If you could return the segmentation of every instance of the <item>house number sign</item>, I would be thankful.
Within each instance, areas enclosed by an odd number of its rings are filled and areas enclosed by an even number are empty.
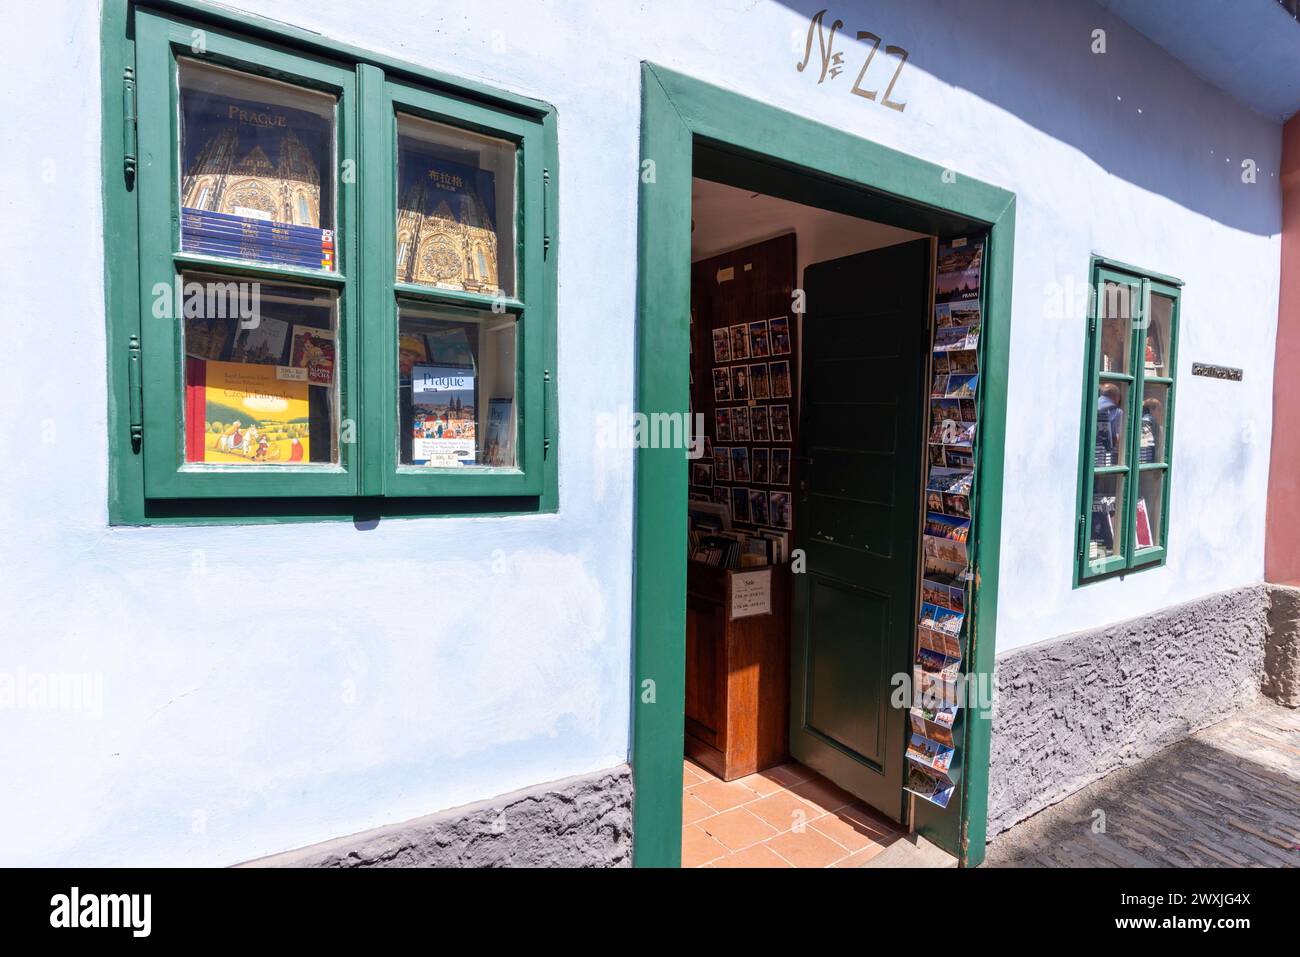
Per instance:
[[[837,35],[844,25],[841,19],[836,18],[827,30],[824,21],[827,10],[823,9],[812,17],[805,42],[803,58],[795,67],[802,74],[813,60],[813,47],[815,39],[820,60],[819,85],[828,79],[835,80],[845,69],[845,54],[835,49]],[[856,38],[860,41],[869,41],[871,46],[849,92],[876,102],[879,90],[864,88],[864,79],[882,42],[881,37],[869,31],[857,31]],[[909,55],[908,50],[888,43],[885,48],[886,57],[898,57],[897,65],[879,103],[884,106],[902,113],[907,103],[892,101],[891,96]]]

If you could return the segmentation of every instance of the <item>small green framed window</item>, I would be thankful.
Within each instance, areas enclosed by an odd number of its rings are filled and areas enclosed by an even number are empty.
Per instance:
[[[261,23],[254,39],[227,24],[180,19],[136,6],[124,91],[123,142],[139,144],[122,190],[134,201],[121,218],[134,227],[139,315],[110,315],[110,343],[128,343],[129,403],[114,408],[114,470],[137,487],[120,488],[114,511],[147,517],[154,502],[160,514],[213,516],[213,504],[246,501],[249,515],[274,515],[277,500],[314,515],[358,511],[401,514],[517,511],[553,507],[555,492],[553,377],[556,338],[549,192],[555,159],[554,114],[542,104],[451,84],[402,65],[303,42],[295,36],[269,40]]]
[[[1097,258],[1092,262],[1081,437],[1077,542],[1076,584],[1162,564],[1166,558],[1181,282]]]

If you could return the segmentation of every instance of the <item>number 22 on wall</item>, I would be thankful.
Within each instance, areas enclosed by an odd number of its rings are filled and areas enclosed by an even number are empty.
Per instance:
[[[836,18],[827,34],[823,21],[827,11],[823,9],[813,16],[810,22],[802,61],[796,65],[797,71],[803,72],[811,60],[814,35],[817,39],[821,62],[821,70],[818,83],[822,83],[829,76],[833,81],[843,70],[843,53],[834,49],[837,31],[843,27],[843,21]],[[851,92],[872,101],[876,101],[878,91],[863,89],[862,81],[882,41],[881,37],[868,31],[858,31],[856,37],[858,41],[871,40],[871,48],[853,84]],[[881,105],[902,112],[907,104],[890,100],[891,95],[909,55],[906,49],[891,44],[886,46],[886,55],[899,56],[898,65],[880,101]]]

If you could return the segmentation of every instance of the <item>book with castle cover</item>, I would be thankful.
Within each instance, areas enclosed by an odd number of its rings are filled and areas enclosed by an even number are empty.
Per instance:
[[[473,291],[494,291],[498,286],[495,177],[492,172],[439,157],[417,138],[399,135],[397,248],[396,280]]]
[[[298,464],[310,462],[309,383],[280,379],[274,366],[186,359],[186,458],[187,462],[232,465]]]
[[[232,85],[251,91],[251,84],[221,78],[225,72],[187,65],[182,74],[181,107],[182,141],[181,230],[183,250],[314,268],[333,268],[334,248],[332,213],[333,123],[330,108],[318,112],[281,103],[232,96],[225,90]],[[277,89],[276,95],[305,106],[316,96],[308,92],[283,94]]]

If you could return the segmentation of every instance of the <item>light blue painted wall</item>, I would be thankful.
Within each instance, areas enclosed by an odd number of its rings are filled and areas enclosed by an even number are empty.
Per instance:
[[[551,101],[560,111],[560,514],[505,519],[386,522],[366,532],[347,523],[250,528],[107,529],[105,363],[99,167],[98,20],[90,4],[45,3],[0,39],[10,81],[0,91],[0,108],[24,143],[0,168],[1,301],[0,448],[0,605],[6,616],[0,676],[91,673],[103,684],[99,713],[0,708],[0,864],[228,864],[627,760],[633,479],[631,454],[597,447],[598,419],[632,403],[640,66],[646,58],[1013,190],[1019,198],[1000,641],[1005,649],[1261,578],[1278,259],[1278,127],[1195,79],[1167,55],[1090,2],[841,3],[830,8],[853,30],[871,30],[912,53],[893,95],[908,104],[901,114],[848,93],[865,49],[849,41],[846,74],[822,84],[796,70],[809,16],[822,6],[754,2],[397,2],[363,8],[343,0],[241,0],[243,7],[377,51]],[[1052,317],[1053,290],[1082,284],[1094,250],[1187,279],[1170,560],[1167,569],[1078,591],[1070,590],[1083,319]],[[1245,368],[1238,385],[1188,377],[1193,358]],[[1093,56],[1088,37],[1097,25],[1109,30],[1109,53]],[[882,90],[893,70],[879,57],[865,83]],[[1257,160],[1259,183],[1240,182],[1240,159]]]

